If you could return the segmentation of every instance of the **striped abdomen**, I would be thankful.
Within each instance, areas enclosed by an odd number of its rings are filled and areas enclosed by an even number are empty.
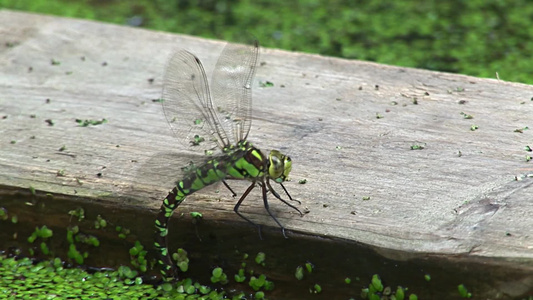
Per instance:
[[[168,223],[173,212],[187,196],[207,186],[222,180],[227,177],[238,179],[249,179],[253,181],[256,178],[264,176],[265,163],[265,159],[261,152],[245,141],[238,144],[237,149],[231,147],[225,152],[229,155],[224,159],[220,160],[211,160],[199,167],[193,170],[182,180],[172,190],[164,200],[156,219],[156,231],[155,246],[158,252],[159,258],[158,263],[163,267],[161,271],[166,280],[177,278],[177,269],[170,256],[168,249],[167,237],[168,235]]]

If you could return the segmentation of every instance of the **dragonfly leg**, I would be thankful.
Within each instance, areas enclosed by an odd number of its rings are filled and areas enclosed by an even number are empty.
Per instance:
[[[251,224],[257,227],[259,232],[259,236],[262,241],[261,226],[255,223],[243,215],[238,211],[240,206],[244,200],[248,195],[255,187],[256,183],[254,181],[243,194],[238,201],[234,207],[234,212],[242,218]]]
[[[301,204],[301,201],[297,200],[292,198],[287,190],[282,183],[279,183],[288,197],[289,197],[289,200],[299,202],[297,203]]]
[[[303,214],[298,208],[291,204],[286,200],[282,199],[280,195],[275,191],[268,180],[267,181],[266,186],[267,184],[268,189],[276,198],[295,210],[302,216],[303,216]],[[283,188],[289,197],[289,199],[293,201],[297,201],[300,205],[301,203],[301,202],[297,200],[292,199],[283,185],[280,182],[280,184]]]
[[[267,192],[268,190],[272,190],[275,196],[282,201],[288,205],[299,211],[299,210],[278,196],[275,195],[278,194],[274,192],[271,188],[271,187],[267,180],[268,189],[264,182],[261,183],[262,193],[263,196],[264,206],[266,210],[275,222],[278,224],[282,231],[283,237],[288,238],[285,233],[285,229],[284,227],[271,212],[269,208],[269,206],[267,198]]]
[[[231,188],[224,179],[223,181],[222,179],[222,182],[228,190],[232,193],[232,197],[235,197],[237,195]]]

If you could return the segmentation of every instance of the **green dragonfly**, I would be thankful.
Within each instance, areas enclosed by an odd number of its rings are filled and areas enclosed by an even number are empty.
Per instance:
[[[285,229],[270,210],[267,198],[269,192],[302,215],[300,210],[282,198],[272,187],[271,180],[280,185],[290,200],[300,202],[292,198],[282,183],[288,179],[292,165],[291,158],[274,149],[267,155],[246,140],[251,126],[252,104],[251,89],[258,58],[259,43],[255,40],[248,44],[227,44],[216,63],[210,86],[202,64],[195,55],[185,50],[178,51],[172,55],[166,69],[163,86],[162,102],[165,116],[176,136],[184,141],[188,148],[202,154],[202,160],[199,164],[191,163],[184,170],[184,175],[163,201],[155,222],[156,230],[155,246],[159,254],[158,262],[162,268],[161,272],[165,280],[177,279],[177,267],[172,261],[168,248],[168,225],[172,213],[187,196],[209,185],[222,181],[234,196],[236,195],[224,179],[249,180],[251,184],[237,201],[234,210],[241,218],[258,227],[260,233],[260,227],[238,211],[243,201],[257,185],[261,187],[264,206],[267,212],[280,227],[285,237]]]

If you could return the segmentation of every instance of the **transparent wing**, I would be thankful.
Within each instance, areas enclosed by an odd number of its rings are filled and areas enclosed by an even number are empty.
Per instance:
[[[141,163],[141,164],[136,171],[136,178],[142,178],[141,182],[150,186],[161,186],[167,189],[173,188],[179,180],[183,180],[187,176],[198,168],[207,163],[208,160],[215,160],[222,164],[229,161],[230,157],[221,153],[213,156],[202,156],[191,153],[187,154],[183,152],[160,152]]]
[[[226,164],[230,165],[234,160],[242,157],[243,153],[229,155],[221,153],[213,156],[203,156],[192,153],[187,153],[183,151],[177,152],[160,152],[146,159],[141,160],[134,166],[132,171],[135,175],[135,180],[130,184],[120,186],[120,195],[124,196],[126,195],[135,198],[150,190],[150,198],[159,201],[167,194],[169,190],[176,186],[177,182],[184,179],[198,168],[206,164],[208,160],[215,160],[222,164]],[[220,187],[218,183],[213,183],[212,188],[223,190],[222,196],[231,195]]]
[[[229,145],[228,139],[215,110],[211,98],[206,75],[203,67],[199,59],[191,53],[185,50],[181,50],[174,53],[169,60],[164,77],[162,100],[163,107],[166,118],[170,126],[182,144],[187,145],[188,149],[200,152],[205,151],[211,151],[217,147],[223,148]]]
[[[216,109],[219,114],[219,118],[222,122],[222,126],[228,134],[233,132],[233,144],[239,141],[246,139],[251,126],[252,92],[252,83],[255,73],[258,56],[258,51],[259,45],[257,40],[253,39],[247,44],[229,44],[225,47],[218,60],[212,76],[211,87],[212,95],[216,104]]]

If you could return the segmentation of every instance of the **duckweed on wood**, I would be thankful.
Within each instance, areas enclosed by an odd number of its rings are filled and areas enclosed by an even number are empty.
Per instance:
[[[313,289],[312,293],[317,294],[321,292],[322,290],[321,286],[319,284],[315,284],[313,287]]]
[[[295,274],[296,279],[298,280],[302,280],[304,276],[303,272],[303,268],[302,266],[298,266],[296,269]]]
[[[346,284],[350,284],[351,283],[351,279],[347,277],[346,277],[344,281]]]
[[[82,221],[85,217],[85,213],[83,208],[79,207],[73,210],[69,211],[69,215],[73,216],[78,218],[78,221]]]
[[[465,284],[460,284],[459,286],[458,284],[458,289],[459,293],[462,298],[471,298],[472,296],[472,294],[468,292],[467,288],[463,285]]]
[[[9,218],[7,209],[3,208],[5,207],[0,207],[0,220],[4,221],[8,219]]]
[[[97,215],[97,217],[94,223],[95,227],[95,229],[105,228],[107,225],[107,221],[100,216],[102,215]]]
[[[259,252],[256,257],[255,260],[256,263],[260,265],[265,266],[265,260],[266,256],[265,253],[261,252]]]
[[[312,272],[314,268],[314,265],[309,262],[308,261],[305,265],[306,269],[309,273],[313,273]]]
[[[84,127],[100,125],[109,122],[104,118],[100,120],[85,119],[87,120],[76,119],[76,121],[80,127]]]

